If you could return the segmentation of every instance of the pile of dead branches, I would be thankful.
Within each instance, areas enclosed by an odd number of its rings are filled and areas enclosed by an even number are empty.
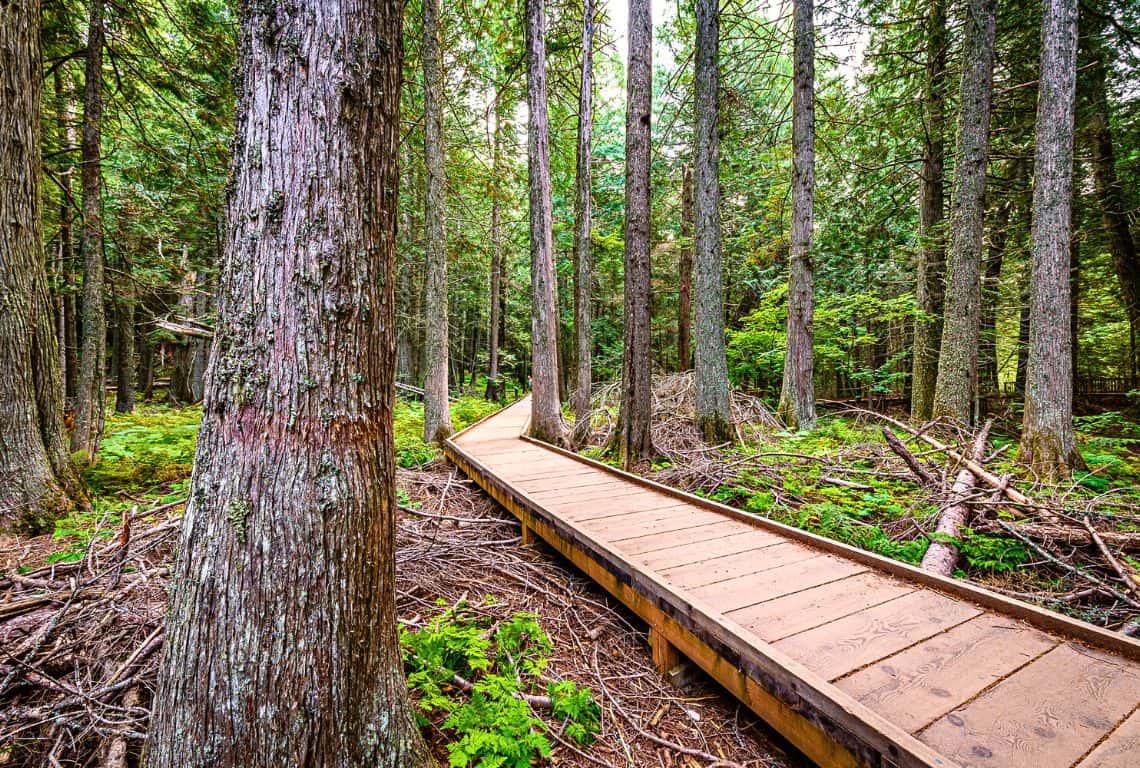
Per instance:
[[[1039,559],[1037,564],[1057,573],[1069,587],[1063,590],[1026,592],[995,587],[1019,598],[1037,602],[1075,604],[1095,598],[1102,604],[1099,618],[1129,634],[1140,634],[1140,576],[1127,563],[1121,553],[1140,551],[1140,533],[1117,530],[1123,525],[1133,529],[1140,525],[1140,513],[1109,493],[1089,498],[1073,483],[1058,485],[1036,480],[1022,490],[1009,474],[998,476],[986,468],[1004,449],[991,452],[987,448],[992,419],[972,436],[936,421],[917,428],[881,414],[854,409],[859,416],[888,422],[882,433],[895,454],[906,464],[915,481],[938,498],[939,512],[931,544],[921,565],[928,570],[949,576],[957,566],[960,553],[955,543],[966,528],[1003,535],[1019,540]],[[945,462],[941,468],[917,456],[937,455]],[[917,454],[894,431],[901,432],[905,440],[923,445]],[[936,431],[958,437],[956,441],[935,436]],[[956,447],[952,442],[969,444],[968,450]]]
[[[12,553],[0,578],[0,743],[8,752],[0,761],[10,765],[49,766],[80,764],[121,768],[140,747],[145,735],[161,646],[170,562],[180,522],[173,505],[166,505],[128,517],[113,531],[97,528],[85,553],[78,561],[47,564],[21,573],[20,551]]]
[[[553,679],[569,679],[591,688],[602,709],[602,731],[588,750],[566,740],[552,727],[556,763],[574,768],[644,766],[697,768],[800,765],[768,742],[756,719],[699,676],[685,694],[665,683],[652,666],[643,626],[559,558],[539,548],[521,547],[518,525],[501,508],[450,467],[438,462],[420,471],[400,471],[402,509],[397,528],[397,600],[402,623],[417,627],[442,610],[439,601],[452,605],[468,597],[468,605],[498,623],[518,612],[535,613],[556,647],[546,674]],[[169,567],[177,544],[178,510],[170,505],[136,514],[107,538],[98,536],[79,562],[25,568],[45,552],[19,546],[7,553],[0,581],[0,765],[41,768],[136,765],[147,729],[160,656]],[[447,734],[433,732],[429,739],[444,763]],[[556,726],[549,712],[535,712]]]
[[[704,440],[696,420],[696,385],[692,371],[683,373],[657,376],[653,377],[652,436],[655,449],[673,465],[658,479],[673,483],[687,490],[709,489],[734,482],[743,467],[724,462],[722,455],[733,443],[709,446]],[[784,428],[779,419],[760,398],[738,391],[731,391],[731,410],[736,444],[750,443]],[[620,401],[620,381],[600,387],[593,395],[591,421],[593,432],[589,441],[590,445],[606,445],[615,431]]]

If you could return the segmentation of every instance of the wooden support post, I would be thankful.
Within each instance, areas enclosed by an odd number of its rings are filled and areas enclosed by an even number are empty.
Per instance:
[[[651,646],[652,660],[655,667],[662,676],[668,677],[671,671],[680,664],[682,658],[677,648],[662,634],[655,628],[651,627],[649,633],[649,642]]]
[[[538,538],[533,529],[523,523],[521,526],[521,543],[525,546],[531,546],[538,542]]]

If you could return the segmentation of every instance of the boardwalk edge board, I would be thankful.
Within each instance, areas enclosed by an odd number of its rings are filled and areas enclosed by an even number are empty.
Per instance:
[[[542,538],[620,600],[817,763],[828,766],[889,766],[897,768],[950,768],[957,765],[791,659],[726,619],[717,619],[697,601],[683,599],[651,574],[629,566],[621,557],[565,521],[555,518],[529,497],[504,483],[452,439],[445,442],[447,457]]]
[[[543,442],[524,434],[519,439],[655,491],[683,500],[699,507],[720,513],[759,528],[776,532],[787,537],[887,572],[904,580],[914,582],[1020,619],[1039,629],[1058,634],[1069,640],[1074,640],[1117,653],[1129,659],[1140,661],[1140,640],[1114,632],[993,592],[972,584],[925,571],[920,568],[759,516],[659,483]]]
[[[941,768],[975,764],[970,755],[936,746],[830,681],[829,665],[798,660],[792,649],[767,641],[731,618],[725,604],[665,577],[610,535],[623,529],[593,525],[594,517],[578,514],[556,493],[558,479],[588,470],[613,478],[614,489],[637,487],[691,509],[693,516],[716,514],[727,525],[744,526],[847,562],[881,578],[890,578],[945,600],[1044,630],[1057,641],[1076,643],[1118,655],[1122,662],[1140,659],[1140,641],[999,595],[968,583],[950,579],[657,483],[526,436],[527,409],[524,401],[480,420],[443,443],[446,456],[522,522],[524,543],[541,538],[648,624],[655,665],[683,654],[818,764],[829,767],[879,766]],[[551,469],[550,481],[535,486],[514,478],[520,464]],[[634,504],[626,532],[636,531],[641,510]],[[1102,742],[1113,737],[1119,723],[1101,736]],[[994,680],[1014,680],[1016,670]],[[503,414],[503,423],[487,423]],[[920,648],[925,639],[910,644]]]

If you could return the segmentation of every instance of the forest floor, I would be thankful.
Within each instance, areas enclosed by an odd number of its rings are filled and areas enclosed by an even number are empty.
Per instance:
[[[946,540],[935,531],[940,515],[954,499],[952,488],[977,434],[948,424],[905,425],[906,414],[877,413],[840,403],[822,405],[817,428],[809,433],[788,433],[760,399],[734,392],[735,440],[714,447],[704,443],[694,424],[692,375],[676,375],[656,378],[652,437],[660,458],[634,469],[650,479],[907,563],[919,565],[932,540]],[[953,575],[986,587],[1110,629],[1140,632],[1140,425],[1128,413],[1112,411],[1076,418],[1078,443],[1088,467],[1064,482],[1045,482],[1016,461],[1020,413],[1008,411],[997,415],[978,461],[997,483],[976,482],[960,499],[969,507],[969,523],[955,542],[961,555]],[[617,418],[616,392],[603,390],[595,403],[592,440],[582,453],[613,463],[604,449]],[[916,472],[888,442],[887,429],[919,468]],[[944,451],[931,446],[927,440],[944,445]]]
[[[419,407],[401,403],[397,424],[399,518],[397,532],[398,603],[407,668],[426,734],[442,765],[498,756],[522,759],[507,765],[530,765],[532,755],[549,754],[550,763],[567,766],[712,768],[716,766],[801,766],[807,763],[714,684],[690,669],[674,688],[653,669],[644,624],[546,547],[521,547],[518,525],[509,514],[419,442]],[[55,533],[32,538],[0,538],[0,740],[0,766],[134,765],[146,731],[161,647],[166,594],[200,413],[195,409],[144,408],[132,416],[110,416],[101,459],[87,476],[97,495],[94,510],[59,521]],[[452,680],[423,674],[438,658],[484,656],[487,660]],[[494,407],[471,397],[454,406],[458,426],[476,420]],[[522,696],[497,698],[493,691],[502,684]],[[522,663],[501,661],[509,643]]]

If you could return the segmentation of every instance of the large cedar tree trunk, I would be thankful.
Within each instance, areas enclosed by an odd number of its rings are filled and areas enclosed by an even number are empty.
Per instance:
[[[584,0],[583,15],[577,142],[574,251],[575,280],[574,291],[574,331],[576,350],[576,377],[573,400],[575,421],[574,438],[579,445],[588,435],[592,373],[591,291],[593,270],[591,248],[592,175],[591,170],[593,103],[593,70],[594,0]]]
[[[553,248],[551,180],[550,176],[545,34],[546,28],[544,0],[526,0],[528,139],[528,175],[532,296],[532,400],[531,433],[535,438],[557,444],[565,442],[566,429],[562,417],[559,394],[558,349],[558,303]]]
[[[102,437],[105,403],[106,321],[104,302],[104,266],[101,191],[101,135],[103,102],[102,83],[102,62],[104,42],[104,0],[91,0],[86,57],[83,128],[81,145],[82,153],[82,205],[83,209],[82,248],[85,263],[82,308],[82,341],[78,389],[76,398],[74,427],[71,438],[71,450],[82,464],[94,461]]]
[[[787,297],[787,342],[779,412],[790,429],[811,430],[815,425],[813,345],[813,310],[814,306],[812,252],[814,176],[814,55],[813,0],[794,0],[793,168],[793,217],[791,239],[789,287]]]
[[[241,6],[238,111],[217,324],[202,425],[167,619],[165,649],[145,765],[149,768],[274,768],[301,765],[317,768],[388,768],[431,764],[412,718],[398,644],[395,600],[393,411],[395,354],[394,272],[401,43],[401,3],[391,0],[247,0]]]
[[[686,371],[692,368],[693,358],[691,342],[692,322],[692,305],[694,205],[693,170],[689,164],[685,164],[682,169],[681,215],[680,228],[681,244],[679,256],[678,321],[678,371]]]
[[[694,206],[695,328],[696,418],[705,440],[720,443],[731,439],[733,431],[725,343],[720,215],[719,154],[719,0],[696,0],[696,41],[694,78],[695,98]]]
[[[41,102],[40,9],[38,0],[0,4],[0,177],[0,294],[3,298],[0,324],[0,528],[35,533],[49,527],[55,518],[71,509],[82,495],[78,477],[70,464],[63,431],[62,392],[58,346],[42,249],[40,176],[41,172]]]
[[[650,338],[650,181],[652,70],[652,32],[650,0],[629,0],[629,38],[625,156],[624,313],[622,391],[616,439],[621,463],[627,467],[653,455],[651,431],[652,381]]]
[[[931,417],[938,363],[938,345],[941,337],[944,290],[945,238],[942,224],[945,204],[944,144],[947,43],[946,18],[946,0],[930,0],[926,31],[926,70],[923,99],[924,126],[923,157],[920,185],[920,207],[919,211],[920,243],[915,294],[916,307],[924,316],[916,320],[914,331],[911,400],[911,417],[920,422]]]
[[[942,333],[932,415],[950,417],[964,423],[970,422],[977,381],[978,346],[980,329],[980,273],[993,76],[996,0],[969,0],[965,28],[966,41],[960,92],[959,132]]]
[[[1026,374],[1025,404],[1019,460],[1032,466],[1039,475],[1049,478],[1068,477],[1070,470],[1083,464],[1076,447],[1072,418],[1072,379],[1070,293],[1070,240],[1072,188],[1073,140],[1077,36],[1077,0],[1045,0],[1042,31],[1042,46],[1037,117],[1032,230],[1033,244],[1029,349]]]
[[[424,441],[430,443],[439,443],[451,434],[451,426],[448,395],[449,348],[448,273],[446,238],[446,190],[441,99],[443,95],[442,61],[440,41],[439,0],[423,0],[423,46],[426,192],[425,196],[426,262],[425,324],[426,328],[424,399]]]

